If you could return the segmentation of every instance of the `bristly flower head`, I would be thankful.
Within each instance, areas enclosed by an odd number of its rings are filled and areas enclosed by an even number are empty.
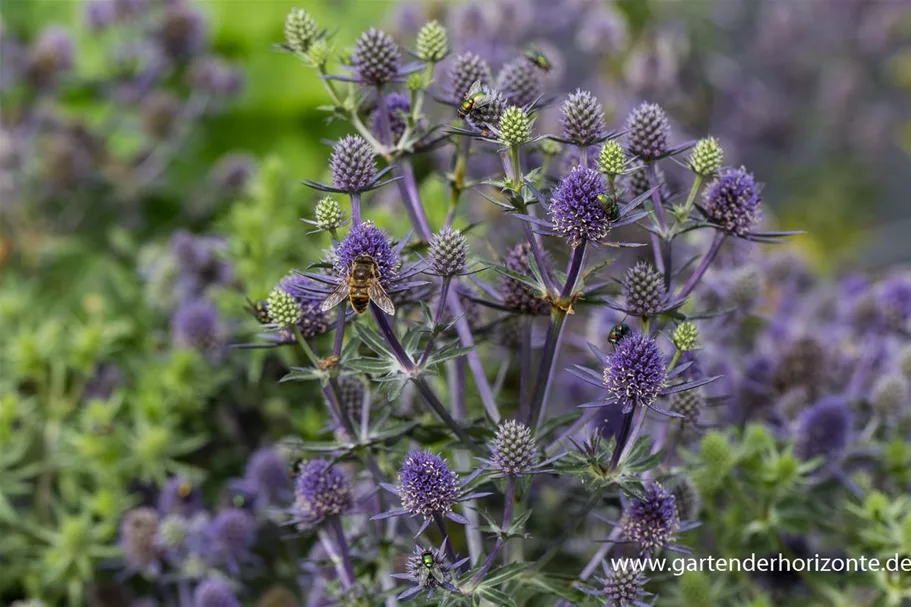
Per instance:
[[[390,35],[374,28],[361,34],[355,46],[352,56],[352,63],[359,76],[365,83],[376,86],[380,86],[392,80],[397,75],[400,61],[400,52],[398,46]]]
[[[503,95],[497,90],[487,90],[483,102],[479,102],[474,104],[466,119],[468,123],[481,131],[486,132],[497,127],[506,108],[506,101]]]
[[[645,593],[644,589],[647,579],[639,567],[634,567],[632,563],[625,569],[608,569],[607,565],[602,560],[602,566],[604,570],[604,577],[597,577],[593,578],[602,586],[595,588],[579,586],[580,590],[589,595],[597,597],[602,600],[607,600],[603,607],[648,607],[649,603],[642,600],[651,593]]]
[[[120,526],[120,543],[123,550],[125,561],[130,568],[139,571],[145,571],[156,567],[160,556],[158,548],[155,540],[159,529],[159,515],[154,509],[146,507],[139,507],[128,511],[124,516]]]
[[[619,142],[615,140],[610,140],[605,142],[600,151],[598,161],[600,171],[608,176],[613,177],[623,174],[626,169],[627,161],[626,154]]]
[[[611,219],[598,197],[607,195],[602,175],[596,171],[578,165],[562,179],[553,193],[552,203],[549,209],[554,230],[566,238],[570,245],[575,248],[585,241],[598,242],[606,236],[611,226]]]
[[[704,407],[704,401],[700,390],[690,390],[671,394],[670,396],[668,410],[681,416],[688,422],[695,422],[698,418],[701,411]]]
[[[343,514],[352,507],[353,499],[350,483],[346,475],[324,459],[315,459],[300,463],[296,478],[294,511],[302,523],[317,524],[327,518]]]
[[[264,496],[270,500],[277,500],[290,491],[290,484],[285,461],[277,450],[269,447],[265,447],[257,450],[251,455],[246,464],[244,480],[256,493]]]
[[[541,298],[527,285],[511,277],[504,275],[501,279],[500,290],[504,305],[510,309],[522,314],[540,315],[549,313],[551,307],[548,301]],[[531,272],[529,257],[531,250],[529,242],[523,242],[509,250],[504,260],[505,268],[527,277]]]
[[[449,467],[443,458],[428,451],[412,451],[406,457],[400,470],[398,488],[403,507],[412,515],[430,516],[434,514],[443,514],[450,513],[459,496],[460,488],[457,475]]]
[[[532,121],[528,115],[521,107],[515,106],[510,106],[503,113],[500,119],[498,130],[500,142],[509,147],[518,146],[528,142],[531,137],[531,133]]]
[[[644,499],[634,499],[625,512],[622,528],[624,538],[637,542],[643,553],[654,553],[672,543],[680,527],[680,522],[675,497],[658,483],[654,482],[647,487]]]
[[[603,108],[597,98],[588,91],[578,90],[569,96],[561,106],[563,133],[563,138],[568,141],[578,146],[590,146],[602,140],[606,133],[605,119]]]
[[[846,401],[840,397],[830,396],[822,399],[802,413],[798,421],[795,439],[795,453],[802,459],[807,460],[822,456],[828,463],[838,459],[848,447],[852,426],[852,415]]]
[[[224,336],[216,308],[206,300],[196,300],[182,304],[174,314],[172,321],[172,332],[175,343],[182,347],[194,349],[204,353],[213,354],[217,353],[221,348]]]
[[[338,201],[331,197],[325,197],[317,203],[315,211],[315,218],[317,227],[322,230],[331,230],[336,229],[342,226],[344,219],[344,214]]]
[[[729,234],[741,237],[748,235],[756,226],[761,218],[761,203],[760,190],[752,174],[743,167],[739,168],[726,167],[721,170],[719,176],[705,189],[703,203],[706,216],[718,227]]]
[[[535,102],[543,94],[543,86],[539,69],[535,67],[524,57],[519,57],[508,63],[501,70],[497,79],[496,87],[504,96],[508,103],[518,106],[528,106]]]
[[[603,375],[604,384],[609,392],[620,404],[625,413],[637,406],[651,406],[657,399],[667,377],[667,364],[656,343],[649,337],[641,333],[633,333],[620,341],[613,353],[608,354],[609,364],[604,368]]]
[[[466,237],[459,231],[445,226],[441,231],[432,237],[430,245],[429,260],[431,268],[436,275],[450,277],[463,273],[466,268],[469,246]]]
[[[657,315],[661,310],[666,302],[667,293],[662,275],[648,262],[641,261],[627,271],[623,284],[623,294],[627,310],[634,315],[642,317],[651,317]]]
[[[301,321],[302,317],[302,311],[295,297],[280,287],[277,287],[270,292],[267,301],[267,305],[270,319],[275,326],[279,328],[288,328],[293,327]]]
[[[694,324],[689,321],[685,321],[678,326],[674,331],[672,335],[672,340],[676,348],[682,352],[688,352],[697,349],[698,345],[698,330]]]
[[[723,151],[718,141],[713,137],[708,137],[698,141],[695,145],[691,153],[689,160],[689,167],[695,173],[703,177],[709,177],[713,175],[721,168],[723,160]]]
[[[467,52],[457,55],[454,59],[448,71],[447,91],[451,101],[455,103],[462,103],[473,83],[478,80],[482,86],[489,86],[491,80],[490,69],[486,61],[476,54],[471,52]]]
[[[662,108],[658,104],[642,103],[629,116],[626,124],[628,149],[631,154],[646,162],[660,158],[668,152],[669,146],[669,122]]]
[[[306,10],[298,8],[292,8],[286,17],[284,30],[286,42],[289,48],[297,53],[306,54],[311,46],[319,37],[319,28],[315,20]]]
[[[328,314],[320,310],[320,298],[313,295],[314,289],[318,287],[313,279],[297,274],[289,274],[279,281],[277,289],[292,296],[298,309],[298,319],[296,323],[304,339],[310,339],[326,332],[330,326]],[[270,296],[269,311],[270,317],[277,325],[290,328],[291,324],[280,324],[280,320],[274,315]],[[285,315],[285,321],[289,320],[295,313],[289,311]],[[278,317],[283,313],[277,308],[275,313]]]
[[[438,549],[432,548],[424,549],[417,545],[405,563],[405,574],[393,574],[393,577],[410,581],[417,585],[398,595],[398,599],[404,601],[426,591],[429,600],[435,590],[442,589],[456,594],[458,590],[452,583],[452,571],[457,569],[468,560],[467,558],[455,563],[450,563],[446,551],[446,544],[449,538],[444,538],[443,543]]]
[[[335,268],[341,276],[347,277],[351,271],[355,259],[361,255],[369,255],[376,263],[379,269],[380,281],[385,288],[397,275],[399,263],[397,256],[386,235],[371,222],[364,222],[352,227],[345,239],[340,243],[336,250]]]
[[[430,63],[437,63],[443,60],[449,52],[449,43],[447,33],[444,27],[438,21],[434,20],[423,25],[418,33],[416,42],[417,56],[423,61]]]
[[[335,188],[350,193],[364,191],[373,185],[377,177],[377,170],[374,151],[371,145],[360,136],[348,135],[334,145],[330,160],[330,168]]]
[[[698,489],[693,481],[687,476],[682,476],[676,483],[673,488],[673,494],[675,499],[679,517],[681,521],[694,521],[700,512],[702,505],[702,501]]]
[[[219,556],[231,563],[236,563],[244,559],[256,540],[256,523],[251,513],[242,508],[230,507],[219,512],[212,521],[209,531],[211,539]]]
[[[206,35],[206,24],[202,15],[191,6],[185,3],[170,3],[165,10],[156,33],[156,38],[160,49],[164,55],[174,60],[183,60],[197,53],[204,46]]]
[[[904,376],[898,373],[892,373],[880,377],[873,386],[870,402],[874,410],[888,420],[894,420],[904,415],[905,406],[909,401],[909,382]]]
[[[207,579],[198,585],[193,595],[193,607],[241,607],[241,603],[237,599],[226,583],[219,579]]]
[[[162,489],[158,498],[157,507],[161,515],[178,514],[188,518],[203,508],[203,500],[199,489],[190,481],[181,477],[176,477],[169,480]]]
[[[399,92],[391,92],[385,96],[387,115],[387,119],[392,137],[392,141],[395,142],[399,140],[406,129],[407,123],[407,118],[411,112],[411,103],[409,97]],[[379,137],[383,132],[382,116],[378,106],[372,114],[371,131]]]
[[[492,462],[497,470],[507,476],[517,477],[530,472],[539,459],[536,442],[528,426],[515,420],[507,420],[498,426],[497,433],[492,448]]]
[[[911,280],[904,276],[899,275],[887,278],[883,282],[877,299],[885,321],[891,329],[903,332],[909,330],[909,321],[911,321]]]

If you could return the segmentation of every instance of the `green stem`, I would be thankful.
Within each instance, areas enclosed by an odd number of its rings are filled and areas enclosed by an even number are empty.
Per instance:
[[[703,177],[700,175],[696,175],[684,207],[684,218],[688,217],[689,213],[691,212],[695,202],[695,199],[703,181]]]

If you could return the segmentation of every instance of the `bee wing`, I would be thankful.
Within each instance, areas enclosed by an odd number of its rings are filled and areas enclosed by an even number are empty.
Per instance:
[[[371,301],[387,314],[391,316],[395,314],[395,308],[393,303],[381,285],[378,280],[374,280],[368,287],[368,295]]]
[[[342,281],[335,289],[320,305],[320,310],[325,312],[333,308],[347,298],[349,294],[349,287],[346,281]]]

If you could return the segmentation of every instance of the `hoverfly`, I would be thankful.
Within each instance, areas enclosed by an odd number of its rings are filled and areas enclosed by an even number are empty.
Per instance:
[[[370,255],[362,254],[355,258],[348,276],[344,278],[335,290],[321,303],[320,310],[324,312],[329,310],[348,298],[355,312],[361,314],[366,311],[371,301],[388,315],[394,315],[395,311],[394,305],[380,283],[380,276],[378,264]]]
[[[552,69],[553,65],[543,53],[536,49],[532,48],[529,48],[523,51],[523,55],[535,66],[545,72],[549,72]]]
[[[607,338],[608,342],[615,346],[632,332],[630,328],[627,324],[621,323],[614,326],[611,330]]]
[[[268,311],[267,301],[263,300],[252,301],[248,299],[248,302],[246,308],[249,313],[261,324],[269,324],[271,321]]]
[[[620,208],[615,198],[612,197],[606,194],[599,194],[597,198],[607,214],[610,221],[617,221],[620,217]]]
[[[476,80],[470,87],[458,109],[458,116],[463,119],[467,117],[474,109],[482,107],[486,100],[488,93],[483,88],[480,80]]]

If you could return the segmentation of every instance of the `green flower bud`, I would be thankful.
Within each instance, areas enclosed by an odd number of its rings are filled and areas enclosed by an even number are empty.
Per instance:
[[[515,106],[510,106],[502,114],[499,124],[500,138],[503,143],[509,146],[517,146],[528,142],[531,134],[531,121],[526,113],[522,108]]]
[[[331,50],[326,40],[318,39],[312,43],[307,54],[309,61],[315,66],[324,66],[329,61],[331,54]]]
[[[323,230],[331,230],[336,229],[342,225],[343,217],[343,212],[338,201],[331,197],[326,197],[319,201],[316,206],[315,214],[317,226]]]
[[[282,328],[295,326],[300,321],[302,313],[299,305],[292,295],[279,288],[275,288],[269,295],[267,302],[270,317],[275,325]]]
[[[703,177],[707,177],[711,176],[719,170],[722,165],[723,157],[723,151],[720,145],[716,139],[712,137],[700,139],[694,147],[689,160],[689,166],[693,172]]]
[[[699,453],[702,461],[708,469],[714,473],[717,478],[727,474],[734,462],[734,454],[732,446],[726,437],[717,431],[713,431],[706,434],[701,441]]]
[[[622,174],[626,166],[627,160],[626,154],[621,145],[615,140],[607,140],[603,146],[600,152],[598,161],[599,165],[599,171],[610,176],[616,176]]]
[[[319,31],[318,26],[315,20],[305,9],[293,8],[288,14],[285,21],[285,36],[287,44],[293,51],[303,54],[307,52],[319,36]]]
[[[554,140],[548,139],[544,139],[540,144],[540,149],[542,153],[548,156],[554,156],[558,155],[562,152],[563,146],[558,142]]]
[[[673,333],[672,338],[675,347],[682,352],[687,352],[695,350],[698,346],[698,331],[696,327],[692,322],[687,321],[680,324]]]
[[[430,63],[436,63],[442,60],[447,54],[449,50],[448,36],[444,27],[438,21],[434,20],[425,24],[420,30],[417,37],[417,55],[423,61]]]
[[[425,89],[428,84],[422,73],[416,72],[409,75],[406,79],[405,83],[408,90],[412,92],[416,92]]]

